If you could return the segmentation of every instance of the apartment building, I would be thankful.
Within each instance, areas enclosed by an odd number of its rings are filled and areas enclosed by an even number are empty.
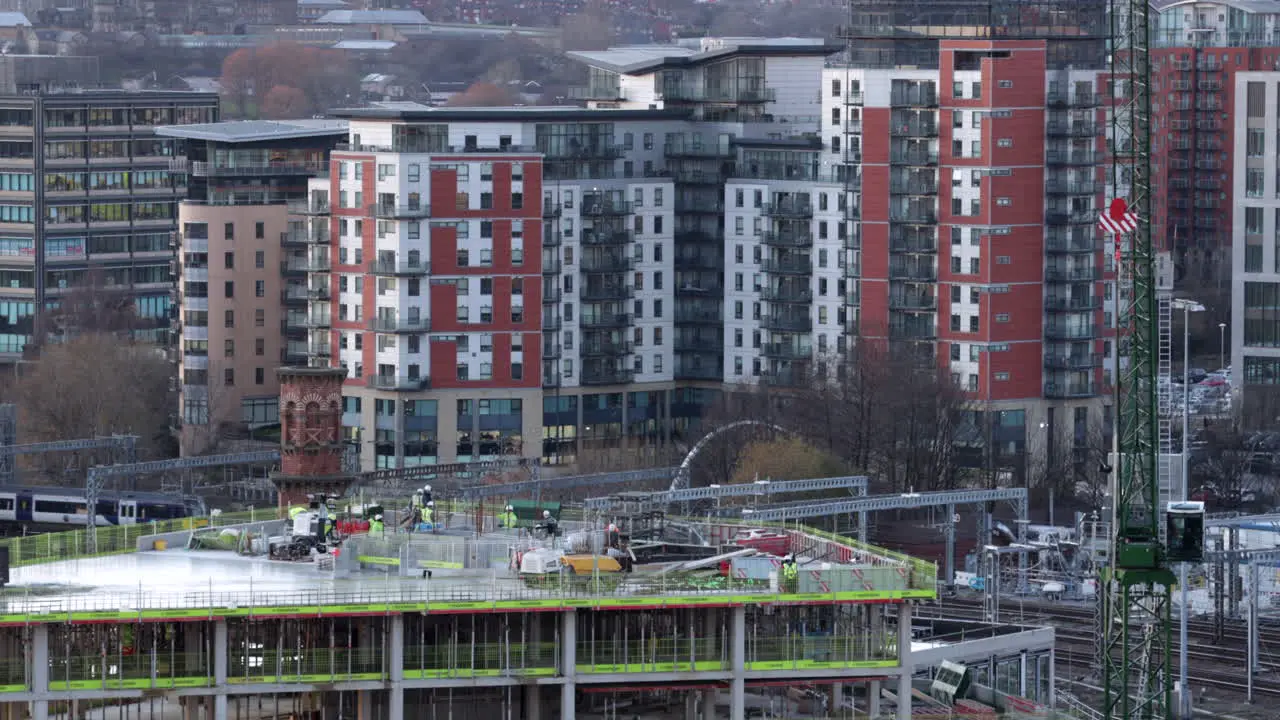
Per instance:
[[[157,128],[157,136],[177,139],[188,166],[188,193],[177,209],[180,232],[177,264],[181,298],[179,370],[180,444],[183,454],[199,454],[223,440],[235,439],[260,426],[279,423],[276,366],[307,363],[307,305],[312,294],[306,278],[306,249],[316,242],[328,242],[327,227],[316,230],[303,221],[290,222],[288,203],[306,200],[308,178],[328,176],[330,150],[348,135],[344,120],[299,120],[286,122],[244,121]]]
[[[1099,4],[1039,4],[1055,22],[1027,22],[1032,13],[1001,5],[976,7],[927,1],[894,4],[855,2],[851,8],[846,67],[824,70],[822,97],[823,166],[848,180],[859,222],[858,307],[853,331],[863,339],[883,342],[906,357],[938,365],[982,408],[970,414],[975,434],[996,450],[995,463],[1017,469],[1033,454],[1052,464],[1062,448],[1079,451],[1110,417],[1106,396],[1113,365],[1114,274],[1095,224],[1106,197],[1104,66],[1105,9]],[[999,20],[1001,40],[982,39]]]
[[[1232,158],[1237,123],[1233,119],[1237,73],[1274,70],[1280,67],[1280,4],[1216,1],[1208,2],[1153,2],[1153,44],[1151,61],[1153,100],[1152,186],[1152,238],[1173,252],[1181,280],[1216,284],[1232,267],[1231,241],[1234,230],[1234,165]],[[1260,191],[1257,177],[1246,181],[1245,190]]]
[[[186,195],[185,174],[175,139],[156,136],[156,126],[216,121],[219,100],[214,93],[85,91],[48,89],[0,97],[0,230],[5,234],[0,240],[0,361],[15,361],[42,333],[57,334],[66,328],[58,313],[60,297],[87,283],[129,291],[141,323],[140,336],[154,341],[165,337],[173,307],[171,267],[178,202]]]
[[[1235,78],[1233,115],[1235,127],[1232,160],[1235,195],[1238,205],[1232,230],[1232,270],[1231,363],[1234,408],[1250,427],[1273,424],[1280,411],[1280,235],[1280,134],[1280,71],[1238,73]]]

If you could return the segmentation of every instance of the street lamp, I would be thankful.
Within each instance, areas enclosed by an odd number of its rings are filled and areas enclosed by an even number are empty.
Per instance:
[[[1173,309],[1182,310],[1184,315],[1184,342],[1183,403],[1181,461],[1181,485],[1180,500],[1188,500],[1189,460],[1188,452],[1189,418],[1190,407],[1189,402],[1189,313],[1205,311],[1205,307],[1199,303],[1188,299],[1173,299],[1172,304]],[[1180,602],[1179,625],[1179,695],[1178,699],[1179,717],[1187,717],[1190,709],[1190,697],[1188,685],[1188,657],[1187,653],[1188,633],[1188,564],[1182,562],[1179,571]]]
[[[1220,334],[1220,358],[1219,369],[1227,368],[1225,361],[1225,331],[1228,325],[1224,322],[1219,324]]]

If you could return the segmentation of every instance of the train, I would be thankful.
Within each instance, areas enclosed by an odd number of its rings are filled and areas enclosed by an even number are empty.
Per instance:
[[[71,488],[0,486],[0,525],[11,527],[18,526],[30,530],[62,530],[89,526],[88,503],[84,489]],[[97,526],[131,525],[203,515],[206,510],[199,499],[152,492],[102,491],[97,499],[94,521]]]

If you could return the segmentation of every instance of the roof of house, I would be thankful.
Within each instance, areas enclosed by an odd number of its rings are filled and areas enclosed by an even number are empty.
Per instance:
[[[433,107],[414,102],[380,102],[367,107],[338,109],[330,111],[330,115],[355,120],[404,120],[410,122],[447,122],[478,121],[519,122],[583,121],[594,120],[605,121],[687,119],[690,111],[677,109],[594,109],[566,106],[463,107]]]
[[[20,12],[0,12],[0,27],[33,26],[24,13]]]
[[[709,41],[705,39],[700,45],[678,44],[662,44],[613,47],[602,51],[570,51],[567,55],[592,66],[622,74],[635,74],[654,71],[666,67],[690,67],[735,56],[816,56],[823,57],[841,51],[844,47],[825,43],[819,39],[797,38],[726,38]]]
[[[413,10],[332,10],[319,17],[316,22],[322,24],[414,25],[421,25],[429,22],[425,15],[420,12]]]
[[[395,48],[397,43],[393,41],[381,40],[345,40],[335,43],[332,47],[332,49],[357,51],[364,50],[387,51]]]
[[[344,119],[318,118],[281,121],[237,121],[157,127],[155,131],[157,135],[218,142],[257,142],[271,140],[338,135],[346,135],[349,123]]]

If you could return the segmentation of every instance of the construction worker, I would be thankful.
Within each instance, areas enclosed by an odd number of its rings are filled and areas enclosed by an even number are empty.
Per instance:
[[[429,504],[433,501],[432,492],[432,487],[429,485],[424,485],[421,491],[423,504]]]
[[[427,501],[422,511],[422,522],[427,525],[434,527],[433,523],[434,507],[434,501]]]
[[[798,588],[798,568],[793,554],[789,554],[783,559],[782,568],[782,573],[783,587],[784,591],[795,592]]]
[[[542,514],[542,521],[540,527],[545,530],[547,537],[555,537],[558,533],[558,521],[553,517],[549,511],[544,510]]]
[[[384,535],[383,515],[379,514],[374,517],[369,526],[369,535],[381,536]]]
[[[498,521],[499,527],[511,529],[518,527],[518,519],[514,511],[514,507],[509,504],[505,508],[504,512],[500,513],[498,517]]]
[[[300,514],[306,510],[306,508],[301,506],[293,506],[289,508],[288,514],[289,520],[292,521]]]

